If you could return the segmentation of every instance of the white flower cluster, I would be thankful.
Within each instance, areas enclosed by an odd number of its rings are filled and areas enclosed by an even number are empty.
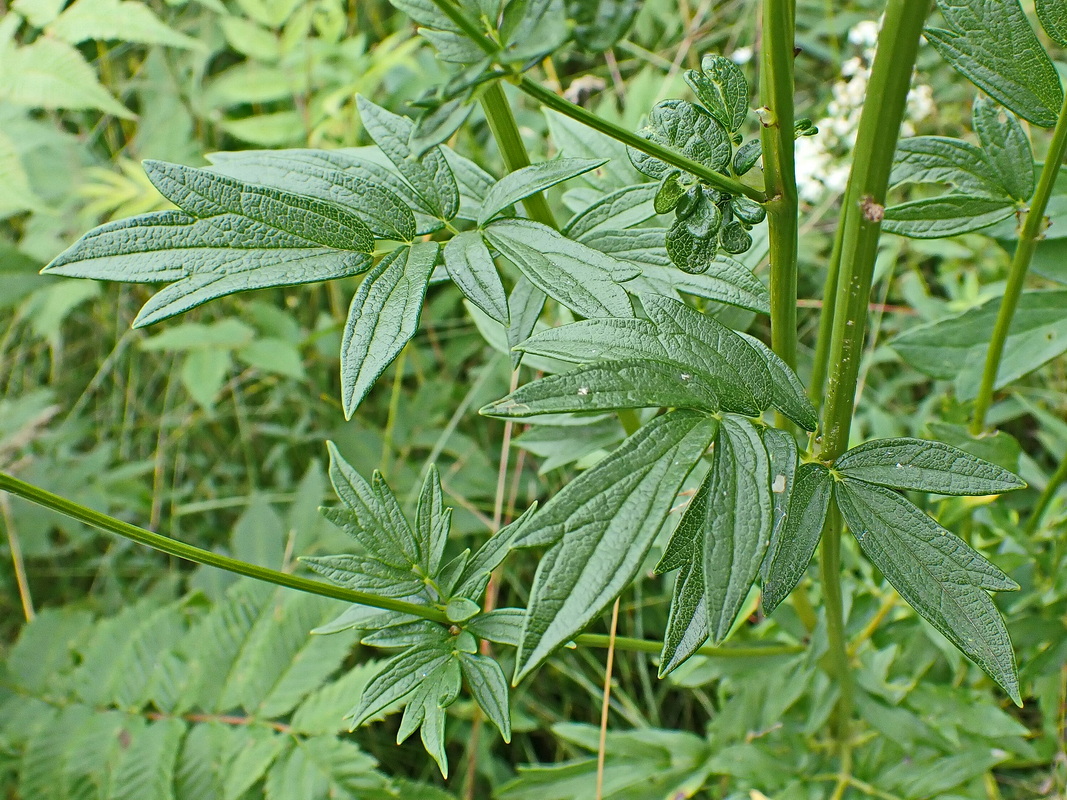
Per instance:
[[[848,35],[849,43],[861,49],[859,54],[842,63],[841,78],[832,86],[832,99],[826,108],[826,116],[815,121],[820,133],[811,137],[802,137],[796,141],[796,167],[798,187],[802,199],[810,203],[819,202],[827,193],[840,194],[846,189],[850,165],[841,157],[851,152],[855,144],[859,121],[871,71],[880,23],[865,21],[853,26]],[[901,136],[914,135],[912,123],[929,117],[934,111],[932,88],[927,85],[915,85],[909,92],[906,116]]]

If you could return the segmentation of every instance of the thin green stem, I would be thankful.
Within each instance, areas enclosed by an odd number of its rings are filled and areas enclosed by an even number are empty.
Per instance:
[[[848,760],[851,750],[850,724],[853,710],[853,691],[849,663],[848,644],[845,632],[841,578],[841,546],[842,524],[840,514],[835,505],[831,505],[820,543],[820,567],[827,624],[829,670],[837,684],[839,695],[835,708],[833,726],[843,764]]]
[[[888,0],[857,135],[853,164],[842,212],[840,262],[833,299],[822,311],[833,316],[828,363],[835,366],[828,385],[819,458],[828,463],[847,450],[857,389],[860,361],[866,332],[869,301],[888,182],[922,30],[930,8],[930,0]],[[842,522],[836,506],[832,506],[822,535],[820,558],[829,643],[828,661],[839,692],[834,729],[838,743],[842,774],[849,773],[851,761],[852,680],[849,665],[841,592],[841,544]]]
[[[768,199],[765,193],[738,180],[709,169],[702,164],[664,146],[644,138],[623,127],[598,116],[552,92],[526,76],[518,78],[518,88],[546,106],[612,138],[698,177],[701,181],[733,195],[743,195],[762,203]]]
[[[436,608],[340,587],[251,564],[187,544],[167,536],[147,530],[99,512],[0,472],[0,491],[5,491],[94,527],[188,561],[225,570],[230,572],[288,588],[358,604],[410,614],[435,622],[447,624],[448,620],[444,612]]]
[[[409,614],[437,623],[450,624],[445,613],[440,609],[336,586],[255,565],[186,544],[170,537],[147,530],[86,507],[6,474],[0,472],[0,492],[6,492],[67,516],[103,531],[111,533],[193,563],[219,568],[229,572],[287,588],[362,605]],[[763,657],[803,652],[805,647],[797,645],[769,645],[757,647],[703,647],[698,651],[701,655],[720,657]],[[615,649],[638,652],[659,652],[662,648],[662,642],[620,637],[615,637]],[[587,647],[608,648],[608,635],[584,634],[575,637],[576,644]]]
[[[496,82],[488,88],[482,97],[482,105],[491,130],[498,145],[507,170],[511,172],[529,166],[531,162],[513,113],[500,83]],[[558,224],[543,192],[538,192],[521,201],[530,218],[557,230]]]
[[[1046,209],[1067,150],[1067,96],[1065,96],[1039,180],[1021,229],[1017,246],[1013,256],[1006,288],[997,317],[987,353],[970,429],[972,434],[979,435],[985,430],[987,416],[991,405],[1001,361],[1013,318],[1023,291],[1028,269],[1042,234]]]
[[[1056,470],[1050,478],[1033,509],[1026,529],[1028,534],[1032,534],[1037,531],[1049,506],[1059,489],[1067,480],[1067,453]]]
[[[797,325],[796,313],[799,206],[795,172],[794,94],[795,0],[764,0],[761,49],[760,94],[763,106],[762,149],[767,202],[770,266],[771,339],[774,351],[791,367],[796,367]]]

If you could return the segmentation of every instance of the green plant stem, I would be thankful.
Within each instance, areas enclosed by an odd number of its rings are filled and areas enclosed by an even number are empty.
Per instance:
[[[340,587],[255,565],[184,543],[170,537],[147,530],[99,512],[0,472],[0,491],[5,491],[104,531],[109,532],[179,558],[292,589],[358,604],[410,614],[432,621],[444,624],[449,623],[444,611],[436,608]]]
[[[103,531],[111,533],[193,563],[219,568],[229,572],[287,588],[362,605],[409,614],[440,624],[450,624],[444,612],[436,608],[349,589],[255,565],[199,548],[139,527],[86,507],[6,474],[0,472],[0,491],[14,495]],[[769,645],[754,647],[724,647],[706,646],[697,651],[701,655],[717,657],[763,657],[803,652],[805,648],[799,645]],[[616,636],[615,649],[637,652],[661,652],[662,642]],[[580,647],[608,648],[608,635],[584,634],[576,637],[574,641]]]
[[[819,326],[811,376],[809,384],[809,394],[817,410],[821,408],[825,392],[825,385],[829,362],[829,352],[832,336],[836,305],[837,289],[840,271],[841,251],[843,241],[844,225],[839,224],[835,235],[823,291],[823,305],[819,320]]]
[[[1028,534],[1034,534],[1038,529],[1048,508],[1060,487],[1067,481],[1067,453],[1056,470],[1050,478],[1046,486],[1032,510],[1026,529]]]
[[[797,325],[796,312],[799,205],[795,173],[794,90],[795,0],[764,0],[761,44],[760,97],[764,107],[761,133],[764,177],[766,186],[770,264],[771,339],[774,351],[791,367],[796,367]]]
[[[763,203],[768,199],[765,193],[738,180],[709,169],[702,164],[666,147],[644,138],[625,128],[598,116],[558,95],[526,76],[521,76],[517,82],[518,88],[544,105],[612,138],[698,177],[703,182],[734,195],[744,195],[757,202]]]
[[[1067,149],[1067,98],[1065,98],[1053,133],[1053,137],[1039,179],[1036,190],[1025,216],[1011,264],[1006,289],[1000,306],[987,353],[970,428],[971,434],[978,435],[984,432],[988,413],[991,406],[996,381],[1012,321],[1024,288],[1025,279],[1038,242],[1042,235],[1046,209]]]
[[[835,366],[828,383],[819,459],[830,463],[847,449],[855,402],[860,362],[866,332],[869,301],[888,182],[922,30],[930,7],[930,0],[888,0],[857,135],[854,159],[843,206],[839,273],[832,303],[822,311],[834,315],[827,363]],[[823,533],[820,554],[829,645],[828,658],[839,690],[835,729],[843,773],[851,761],[852,680],[849,668],[841,591],[841,519],[836,507],[832,507]]]
[[[489,87],[483,95],[481,101],[488,123],[499,148],[508,172],[512,172],[530,165],[531,161],[512,111],[500,83],[496,82]],[[523,200],[523,205],[531,219],[558,230],[557,221],[543,193],[538,192]]]

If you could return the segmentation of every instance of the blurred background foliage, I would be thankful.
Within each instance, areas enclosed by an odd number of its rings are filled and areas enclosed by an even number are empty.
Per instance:
[[[448,74],[406,17],[382,0],[18,0],[0,4],[0,467],[52,491],[193,543],[276,568],[297,569],[296,556],[343,550],[345,543],[313,510],[330,499],[320,464],[329,438],[363,474],[380,468],[395,487],[416,487],[427,464],[436,461],[455,518],[454,547],[468,547],[490,531],[499,477],[504,477],[504,521],[553,491],[623,437],[615,420],[521,426],[505,472],[499,470],[503,423],[476,417],[476,409],[507,392],[511,367],[491,324],[466,308],[451,283],[430,289],[422,330],[348,424],[340,408],[337,354],[345,310],[359,279],[230,297],[143,332],[129,326],[151,289],[39,276],[43,265],[94,224],[167,206],[138,167],[146,157],[200,166],[211,151],[287,147],[360,147],[369,143],[354,107],[357,92],[400,113]],[[235,689],[229,718],[193,719],[179,699],[193,689],[173,675],[159,676],[155,690],[133,694],[113,675],[170,657],[186,664],[180,639],[244,596],[224,575],[186,566],[21,502],[0,498],[2,674],[0,708],[31,695],[50,696],[55,714],[22,727],[17,716],[0,727],[0,792],[9,797],[377,797],[491,796],[545,800],[591,797],[604,655],[590,650],[566,651],[516,693],[513,746],[471,736],[472,710],[458,704],[449,744],[458,765],[447,787],[416,745],[394,746],[388,724],[341,736],[341,716],[354,702],[375,651],[334,652],[286,703],[251,689]],[[971,441],[950,375],[930,375],[891,346],[895,335],[978,307],[1003,291],[1011,230],[1001,239],[979,234],[927,242],[884,237],[855,438],[933,435],[1018,470],[1032,488],[990,506],[983,498],[952,498],[929,508],[944,524],[964,533],[1023,585],[1022,593],[997,596],[1016,643],[1028,706],[1008,709],[983,675],[886,590],[867,562],[847,554],[846,600],[865,734],[851,797],[1066,797],[1067,763],[1063,734],[1067,689],[1067,492],[1061,491],[1036,531],[1020,528],[1015,510],[1032,505],[1067,450],[1067,362],[1061,357],[1016,382],[993,409],[999,435]],[[739,638],[814,641],[807,654],[752,661],[698,659],[662,683],[645,655],[620,655],[607,752],[607,796],[615,798],[706,797],[826,797],[835,778],[822,728],[834,697],[818,666],[824,632],[786,606],[765,622],[754,605]],[[802,188],[801,341],[809,347],[881,5],[877,0],[798,0],[798,114],[816,119],[821,135],[797,143]],[[602,56],[564,49],[535,72],[539,81],[631,129],[658,100],[688,95],[680,74],[707,52],[730,54],[754,79],[755,0],[646,0],[626,38]],[[52,729],[119,731],[170,759],[174,779],[122,784],[122,753],[98,756],[115,774],[68,794],[26,778]],[[972,91],[930,50],[923,50],[909,107],[910,132],[968,136]],[[262,765],[243,786],[189,782],[197,747],[252,759],[222,733],[237,726],[258,731]],[[520,124],[534,158],[599,152],[600,142],[512,96]],[[619,633],[653,637],[663,632],[671,586],[655,578],[624,594]],[[477,110],[451,145],[499,176],[501,164],[484,120]],[[1050,288],[1067,280],[1056,225],[1067,226],[1067,185],[1034,268]],[[534,563],[512,560],[502,588],[502,605],[524,605]],[[256,596],[256,613],[294,614],[305,631],[330,615]],[[248,663],[280,673],[306,641],[296,635]],[[129,637],[150,637],[152,625],[124,627],[131,607],[171,632],[171,641],[121,649]],[[576,181],[550,195],[561,216],[584,205],[589,190]],[[588,176],[589,188],[630,183],[625,160]],[[87,673],[101,641],[115,644],[111,678]],[[310,742],[336,759],[316,774],[299,758]],[[19,598],[15,564],[25,564],[31,597]],[[24,609],[30,599],[40,619],[19,638]],[[31,685],[44,664],[52,669],[48,685]],[[765,335],[766,321],[731,319]],[[103,681],[96,696],[78,692],[86,681]]]

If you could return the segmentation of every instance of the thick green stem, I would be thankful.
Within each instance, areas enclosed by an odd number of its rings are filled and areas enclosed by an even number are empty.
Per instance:
[[[512,111],[500,83],[498,82],[490,86],[483,96],[481,101],[488,123],[500,150],[508,173],[531,165],[530,159]],[[554,215],[543,193],[538,192],[521,201],[530,218],[554,229],[559,228]]]
[[[522,76],[518,81],[518,88],[542,104],[608,136],[680,169],[696,176],[705,183],[733,195],[743,195],[761,203],[767,200],[766,194],[738,180],[709,169],[702,164],[666,147],[644,138],[625,128],[600,117],[552,92],[526,76]]]
[[[825,383],[828,370],[830,345],[833,333],[833,325],[835,316],[837,289],[840,271],[841,251],[843,242],[844,224],[839,224],[835,235],[823,291],[823,301],[809,387],[809,395],[817,410],[821,408],[825,395]]]
[[[929,0],[889,0],[857,134],[853,165],[843,207],[841,257],[836,291],[829,363],[835,367],[829,377],[820,458],[830,462],[847,449],[868,314],[868,307],[889,178],[921,34],[930,6]]]
[[[833,365],[824,412],[820,460],[830,463],[847,449],[856,395],[860,362],[867,323],[869,301],[888,182],[922,30],[930,7],[930,0],[888,0],[857,135],[853,164],[843,206],[839,270],[832,304],[825,305],[822,313],[834,315],[827,363]],[[835,730],[839,745],[842,770],[847,771],[851,756],[850,722],[852,711],[852,689],[841,597],[841,520],[836,507],[832,507],[822,539],[820,556],[829,640],[828,656],[839,691]]]
[[[1052,141],[1042,169],[1036,190],[1020,231],[1018,243],[1012,259],[1006,290],[1002,300],[987,353],[970,429],[972,434],[977,435],[984,431],[988,412],[991,405],[1001,361],[1013,318],[1023,291],[1026,276],[1038,242],[1041,238],[1046,208],[1067,149],[1067,98],[1066,96],[1054,130]]]
[[[437,623],[448,624],[448,619],[441,609],[335,586],[321,582],[258,566],[186,544],[170,537],[147,530],[94,510],[0,472],[0,491],[9,493],[94,527],[190,562],[213,567],[287,588],[362,605],[411,614]],[[798,645],[768,645],[748,647],[724,647],[706,646],[697,651],[700,655],[720,657],[761,657],[802,652],[804,648]],[[662,642],[616,636],[614,648],[633,652],[659,652],[662,648]],[[574,638],[579,646],[606,648],[609,636],[585,634]]]
[[[798,231],[798,198],[795,174],[794,91],[795,0],[764,0],[761,48],[760,95],[763,106],[762,150],[766,189],[770,261],[771,334],[773,350],[792,367],[796,367],[797,323],[796,319]]]

